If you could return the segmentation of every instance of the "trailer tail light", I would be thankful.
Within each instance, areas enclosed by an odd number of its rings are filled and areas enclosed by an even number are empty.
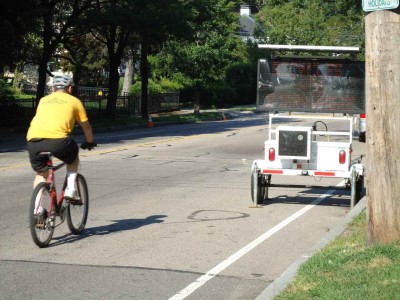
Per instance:
[[[275,161],[275,148],[270,148],[269,151],[269,161]]]
[[[366,114],[360,114],[360,118],[363,119],[367,118],[366,117]]]
[[[345,164],[346,160],[346,152],[343,150],[342,149],[339,153],[339,163],[341,164]]]

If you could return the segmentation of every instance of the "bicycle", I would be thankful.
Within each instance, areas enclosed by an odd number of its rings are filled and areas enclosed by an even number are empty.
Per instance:
[[[51,241],[55,228],[62,224],[66,220],[71,233],[77,235],[81,234],[85,227],[88,215],[89,203],[89,195],[86,180],[82,174],[77,173],[76,185],[80,200],[76,200],[64,201],[64,192],[67,185],[67,176],[65,178],[61,193],[57,196],[55,177],[55,172],[66,165],[63,161],[57,165],[53,165],[53,156],[51,152],[41,152],[40,155],[48,155],[48,160],[49,174],[46,182],[42,182],[37,185],[33,191],[29,211],[29,222],[31,235],[34,242],[39,248],[47,247]],[[59,217],[59,222],[57,221]]]

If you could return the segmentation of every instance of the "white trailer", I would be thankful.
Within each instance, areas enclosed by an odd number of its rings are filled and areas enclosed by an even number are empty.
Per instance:
[[[270,59],[260,59],[258,64],[257,103],[257,111],[276,112],[269,115],[269,131],[268,138],[264,144],[264,158],[253,161],[251,172],[251,194],[253,202],[257,205],[268,199],[269,188],[276,187],[314,187],[309,185],[279,184],[272,183],[272,176],[303,176],[329,178],[343,178],[345,182],[344,188],[351,190],[351,208],[364,196],[364,167],[361,156],[352,161],[353,128],[355,121],[354,115],[364,113],[365,108],[364,91],[364,63],[355,61],[355,54],[360,51],[358,47],[297,46],[290,45],[259,45],[259,48],[276,51],[330,52],[332,56],[322,58],[314,57],[276,57],[273,52]],[[340,129],[329,131],[328,122],[342,122]],[[347,53],[352,55],[352,59],[338,59],[338,53]],[[303,115],[291,115],[290,112],[299,112]],[[332,117],[321,116],[321,114],[331,114]],[[289,112],[289,115],[283,115],[278,112]],[[339,113],[344,117],[333,117]],[[335,186],[326,188],[339,189]]]
[[[353,117],[292,116],[285,116],[272,113],[269,117],[269,131],[268,138],[264,144],[264,158],[253,161],[251,169],[251,191],[252,201],[257,205],[268,199],[268,192],[270,187],[314,187],[309,185],[277,184],[272,184],[272,176],[306,176],[322,178],[342,178],[346,181],[343,188],[351,190],[351,208],[364,196],[364,167],[361,156],[354,161],[351,160],[353,137]],[[345,130],[330,131],[327,124],[329,120],[343,123]],[[302,125],[284,125],[294,121],[301,121]],[[325,187],[339,189],[335,187]]]

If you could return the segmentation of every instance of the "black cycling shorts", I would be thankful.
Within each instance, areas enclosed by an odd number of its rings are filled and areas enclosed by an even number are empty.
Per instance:
[[[76,142],[72,138],[68,137],[67,138],[57,139],[50,139],[46,138],[32,139],[27,143],[27,147],[32,168],[37,172],[45,172],[49,169],[47,165],[48,157],[47,156],[39,155],[40,152],[51,152],[55,157],[68,164],[72,164],[77,157],[79,152],[79,148]]]

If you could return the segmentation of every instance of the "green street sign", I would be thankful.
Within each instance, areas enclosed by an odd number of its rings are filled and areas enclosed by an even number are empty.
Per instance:
[[[391,9],[396,9],[399,5],[399,0],[362,0],[363,8],[363,10],[367,12],[380,10]]]

